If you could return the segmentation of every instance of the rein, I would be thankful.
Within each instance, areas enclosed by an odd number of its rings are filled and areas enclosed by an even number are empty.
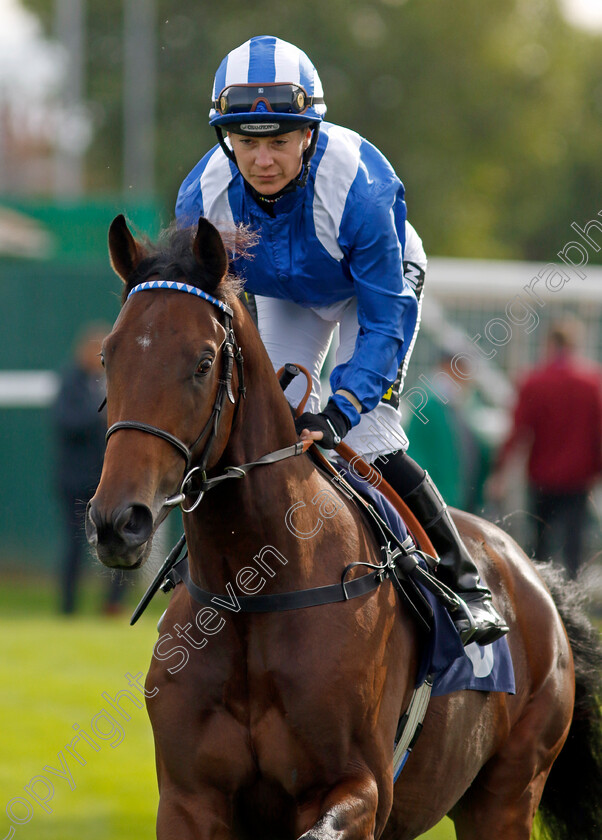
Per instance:
[[[256,461],[236,466],[225,467],[226,473],[207,479],[205,470],[200,466],[193,467],[184,478],[179,493],[167,498],[164,502],[164,506],[181,506],[184,513],[192,512],[198,505],[206,492],[225,480],[235,478],[243,478],[250,470],[256,466],[272,464],[285,459],[302,454],[312,445],[311,441],[300,441],[289,446],[262,456]],[[193,475],[198,470],[204,477],[200,484],[197,498],[191,507],[185,509],[182,505],[188,494],[187,488]]]

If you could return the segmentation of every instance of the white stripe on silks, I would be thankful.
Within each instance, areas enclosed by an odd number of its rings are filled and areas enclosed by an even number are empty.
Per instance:
[[[426,272],[427,266],[427,260],[422,241],[412,224],[406,220],[405,231],[405,239],[404,260],[416,264],[421,267],[424,272]]]
[[[423,285],[427,268],[427,260],[421,239],[412,224],[406,220],[405,227],[406,237],[404,259],[404,274],[407,281],[417,294],[418,308],[415,330],[407,351],[402,362],[399,383],[396,391],[401,395],[410,360],[418,335],[421,323],[423,296],[423,286],[418,290],[416,288],[417,279],[409,276],[410,267],[405,264],[409,262],[416,266],[417,273],[424,272],[423,279]]]
[[[200,179],[200,183],[203,201],[204,216],[215,224],[221,223],[234,224],[233,216],[228,197],[228,186],[231,180],[230,164],[220,147],[214,153],[208,163]]]
[[[275,63],[275,82],[300,84],[299,55],[296,50],[291,50],[291,45],[279,39],[276,42],[274,59]]]
[[[229,53],[226,74],[225,87],[234,84],[238,84],[248,81],[249,66],[250,58],[250,43],[247,42]]]
[[[317,70],[314,69],[314,76],[313,81],[314,93],[313,95],[318,98],[324,98],[324,94],[322,84],[319,76],[318,75]],[[327,107],[325,103],[321,104],[315,104],[314,109],[318,114],[323,115],[326,113]]]
[[[336,126],[330,126],[328,130],[328,144],[317,170],[315,184],[315,196],[313,213],[316,235],[323,246],[334,259],[341,260],[343,253],[337,241],[341,222],[349,191],[356,176],[360,160],[359,148],[363,140],[358,133]]]
[[[416,323],[413,335],[408,348],[401,365],[401,369],[399,385],[395,390],[400,394],[402,392],[408,367],[420,328],[421,321],[423,297],[421,294],[418,298],[418,303]]]

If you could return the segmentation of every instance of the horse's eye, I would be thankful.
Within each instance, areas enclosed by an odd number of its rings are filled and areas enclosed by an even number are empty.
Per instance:
[[[100,361],[103,368],[105,367],[105,359],[104,354],[102,351],[99,355],[100,357]]]
[[[203,358],[199,363],[196,370],[196,375],[202,376],[208,373],[212,367],[213,361],[211,358]]]

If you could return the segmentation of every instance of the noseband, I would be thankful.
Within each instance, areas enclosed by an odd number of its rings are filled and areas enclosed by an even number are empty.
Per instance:
[[[105,437],[105,443],[118,430],[131,429],[151,434],[168,442],[182,455],[186,463],[185,475],[180,489],[180,493],[166,500],[166,506],[181,504],[189,487],[192,475],[198,471],[204,479],[206,468],[217,433],[221,414],[226,394],[231,403],[236,404],[235,415],[238,408],[240,398],[246,398],[242,351],[236,340],[232,325],[233,310],[225,303],[194,286],[174,281],[147,281],[147,282],[134,286],[128,295],[127,301],[134,294],[140,291],[159,290],[170,290],[183,292],[194,295],[209,302],[221,310],[224,315],[224,325],[226,332],[226,338],[222,346],[222,371],[212,412],[207,422],[193,443],[189,446],[176,436],[158,427],[146,423],[129,420],[117,421],[109,427]],[[210,430],[209,436],[198,465],[191,467],[194,449]],[[234,398],[232,390],[232,374],[234,361],[236,361],[238,373],[238,401]],[[193,506],[184,510],[190,513],[202,499],[202,490]]]

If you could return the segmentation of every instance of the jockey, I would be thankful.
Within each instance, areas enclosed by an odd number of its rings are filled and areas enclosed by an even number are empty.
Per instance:
[[[419,236],[407,220],[403,186],[387,159],[372,145],[353,131],[324,121],[326,110],[320,78],[305,52],[276,37],[256,36],[225,56],[215,76],[210,117],[219,141],[186,176],[178,195],[175,213],[180,226],[193,225],[201,214],[217,225],[244,224],[260,235],[251,258],[235,258],[233,268],[256,298],[259,331],[275,369],[290,361],[304,365],[312,374],[312,390],[305,413],[295,422],[301,439],[311,438],[330,450],[344,437],[361,456],[368,457],[414,512],[440,555],[439,576],[467,603],[477,630],[462,615],[453,617],[464,640],[487,645],[509,630],[492,601],[438,491],[428,474],[404,452],[409,442],[401,430],[399,402],[405,371],[417,332],[426,258]],[[332,395],[321,411],[320,375],[334,331],[339,326],[339,345],[330,379]],[[293,382],[289,389],[294,404],[301,396],[303,383]]]

